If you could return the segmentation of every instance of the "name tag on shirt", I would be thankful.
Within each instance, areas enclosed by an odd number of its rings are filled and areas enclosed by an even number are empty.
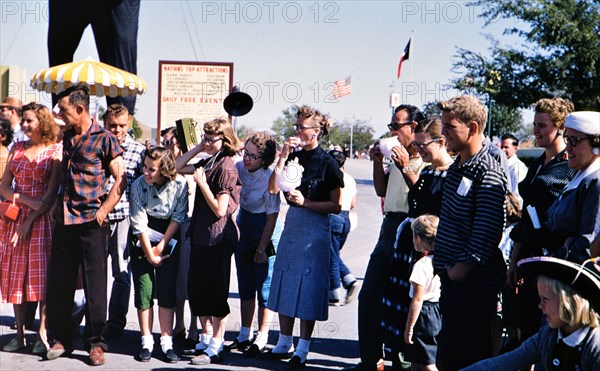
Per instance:
[[[472,180],[469,179],[465,177],[463,177],[459,186],[457,190],[457,193],[461,196],[466,196],[468,193],[472,185]]]

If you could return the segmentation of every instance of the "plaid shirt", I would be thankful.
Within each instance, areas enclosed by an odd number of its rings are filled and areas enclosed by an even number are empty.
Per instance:
[[[110,221],[121,220],[129,216],[129,200],[131,184],[143,173],[143,163],[145,148],[144,146],[136,142],[127,134],[124,141],[121,145],[125,152],[122,154],[125,165],[125,174],[127,182],[127,187],[125,192],[113,210],[108,215]],[[111,175],[107,184],[106,192],[109,192],[115,181]]]
[[[97,212],[108,193],[106,185],[110,172],[109,166],[112,160],[122,155],[123,151],[116,137],[111,133],[100,126],[97,122],[93,121],[89,130],[81,135],[78,141],[74,143],[75,130],[72,128],[66,131],[63,140],[63,156],[62,169],[63,175],[61,191],[57,202],[62,202],[62,207],[58,207],[58,214],[56,220],[63,221],[65,225],[83,224],[94,220]]]

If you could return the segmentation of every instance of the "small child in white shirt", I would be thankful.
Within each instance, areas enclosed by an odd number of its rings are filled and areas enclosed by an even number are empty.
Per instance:
[[[426,214],[416,218],[412,223],[414,249],[426,255],[414,264],[410,278],[411,286],[409,295],[412,299],[410,306],[404,334],[406,349],[404,353],[405,359],[413,364],[413,369],[432,370],[437,370],[435,365],[437,349],[437,337],[441,328],[441,317],[439,309],[439,302],[441,286],[439,276],[434,275],[432,262],[439,217],[432,215]]]

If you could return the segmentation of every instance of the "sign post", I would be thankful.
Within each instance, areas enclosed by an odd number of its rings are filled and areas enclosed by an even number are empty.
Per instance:
[[[161,128],[167,128],[175,125],[177,121],[183,118],[190,118],[202,125],[206,122],[218,117],[229,116],[223,107],[223,101],[230,93],[233,83],[233,63],[213,62],[160,61],[159,61],[158,117],[157,122],[157,143],[160,143],[160,136]]]

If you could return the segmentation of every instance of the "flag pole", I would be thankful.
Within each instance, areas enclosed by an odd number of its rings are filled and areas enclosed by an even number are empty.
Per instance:
[[[413,46],[414,42],[414,30],[415,29],[411,30],[411,35],[409,39],[411,41],[409,49],[409,54],[411,57],[413,56],[412,51]],[[411,74],[410,81],[412,82],[414,81],[413,76],[413,60],[412,57],[410,62],[411,70]]]
[[[352,158],[353,156],[353,127],[354,125],[352,121],[350,121],[350,154],[349,158]],[[353,112],[353,95],[351,98],[351,114],[352,120],[354,119]],[[355,71],[352,71],[350,77],[351,75],[351,82],[353,79],[353,72]]]

